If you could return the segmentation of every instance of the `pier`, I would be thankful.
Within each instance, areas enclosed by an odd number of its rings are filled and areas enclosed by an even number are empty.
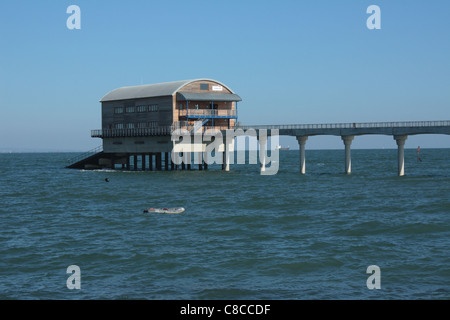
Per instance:
[[[235,152],[234,147],[235,137],[242,136],[254,137],[258,139],[261,174],[273,174],[272,162],[269,170],[265,171],[272,158],[267,156],[267,143],[270,135],[288,136],[296,137],[299,144],[300,153],[299,166],[301,175],[306,173],[306,144],[310,136],[325,135],[341,136],[345,150],[344,172],[349,175],[352,171],[351,160],[351,145],[355,138],[362,135],[391,135],[398,146],[398,176],[405,175],[404,147],[408,136],[420,134],[450,134],[450,121],[383,122],[315,124],[270,125],[242,126],[238,124],[238,102],[242,101],[241,97],[228,86],[214,79],[195,79],[117,88],[109,92],[101,98],[102,129],[91,130],[91,138],[101,138],[103,145],[73,160],[67,168],[87,169],[110,168],[120,168],[128,170],[192,170],[192,164],[197,165],[199,170],[208,169],[208,163],[222,163],[222,170],[229,171],[234,158],[231,153]],[[211,132],[220,133],[220,137],[212,136]]]
[[[272,125],[242,126],[238,127],[244,130],[254,129],[257,132],[262,129],[269,130],[277,129],[280,136],[284,135],[296,137],[299,144],[300,156],[300,174],[306,174],[306,156],[305,147],[309,136],[326,135],[341,136],[345,149],[345,174],[351,174],[351,145],[356,136],[369,135],[391,135],[396,142],[398,149],[398,175],[402,177],[405,173],[404,148],[408,135],[429,134],[450,134],[450,121],[406,121],[404,122],[383,122],[349,123],[315,124]]]
[[[344,171],[347,175],[351,173],[351,144],[358,136],[367,135],[391,135],[397,144],[398,152],[398,176],[403,176],[405,172],[404,147],[408,136],[422,134],[450,134],[450,121],[417,121],[415,122],[380,122],[358,123],[310,124],[272,125],[236,126],[233,130],[239,130],[244,136],[250,131],[255,134],[258,139],[260,148],[266,153],[267,139],[259,139],[259,133],[263,130],[269,137],[272,130],[277,130],[279,136],[295,136],[299,145],[299,170],[301,174],[306,174],[306,146],[309,136],[327,135],[340,136],[345,147]],[[171,152],[105,152],[99,147],[86,154],[80,155],[69,168],[95,169],[100,168],[116,168],[118,164],[122,169],[131,170],[155,171],[168,170],[189,170],[193,168],[192,163],[197,162],[199,171],[208,169],[205,152],[195,152],[183,153],[183,163],[177,165],[172,161]],[[92,130],[91,136],[100,138],[109,137],[118,138],[156,136],[164,137],[169,140],[171,133],[180,127],[165,126],[151,129],[124,129]],[[222,170],[230,171],[230,156],[229,152],[223,152],[223,159]],[[266,171],[266,162],[264,156],[261,160],[261,172]],[[230,129],[221,128],[221,133],[225,138],[226,130]],[[200,133],[205,131],[211,127],[201,127]]]

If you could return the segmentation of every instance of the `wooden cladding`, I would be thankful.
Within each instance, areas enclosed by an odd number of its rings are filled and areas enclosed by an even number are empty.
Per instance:
[[[196,81],[186,85],[179,90],[179,92],[198,92],[215,91],[223,93],[233,93],[224,86],[219,83],[212,81]]]

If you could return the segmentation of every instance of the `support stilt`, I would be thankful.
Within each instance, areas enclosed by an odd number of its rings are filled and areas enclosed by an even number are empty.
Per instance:
[[[181,166],[181,170],[185,170],[186,168],[186,153],[184,152],[181,153],[182,161]]]
[[[305,174],[306,173],[305,154],[305,147],[308,136],[298,136],[296,137],[297,139],[299,144],[300,154],[300,170],[301,174]]]
[[[142,154],[141,156],[142,162],[141,160],[142,164],[142,170],[145,171],[146,169],[146,154]]]
[[[164,153],[165,159],[165,170],[168,171],[169,169],[169,153],[167,152]]]
[[[115,156],[113,155],[111,155],[111,169],[113,169],[114,171],[115,167]]]
[[[199,170],[203,170],[203,161],[202,154],[203,154],[202,152],[198,152],[198,158]]]
[[[346,174],[350,174],[351,172],[351,145],[354,138],[354,136],[350,135],[346,135],[348,136],[341,136],[345,146],[345,172]]]
[[[231,145],[228,144],[224,145],[224,170],[228,172],[229,170],[230,172],[230,146]]]
[[[394,135],[394,140],[395,138],[398,148],[398,176],[402,176],[405,174],[404,165],[404,148],[405,142],[407,138],[407,135]]]
[[[156,153],[156,169],[157,171],[161,171],[162,167],[162,157],[160,152]]]
[[[260,170],[261,172],[265,172],[266,170],[266,153],[267,137],[259,137],[258,141],[259,141],[260,148],[259,150],[259,154],[261,165]]]

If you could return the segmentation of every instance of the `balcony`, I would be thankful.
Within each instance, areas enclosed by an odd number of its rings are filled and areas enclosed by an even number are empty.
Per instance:
[[[179,129],[189,131],[187,132],[203,133],[207,132],[211,130],[213,131],[218,130],[222,131],[230,129],[233,129],[233,127],[229,128],[228,126],[216,126],[218,125],[213,126],[209,126],[201,125],[201,122],[196,123],[198,124],[193,124],[186,121],[178,121],[173,123],[173,130],[175,130]]]
[[[138,137],[153,136],[170,135],[172,131],[173,127],[171,126],[157,126],[159,127],[145,128],[121,129],[105,129],[91,130],[91,137],[96,138],[104,138],[125,137]]]
[[[224,118],[226,119],[237,118],[236,114],[236,110],[224,109],[188,109],[190,110],[182,109],[184,110],[179,110],[179,116],[182,117],[187,116],[185,117],[194,118]]]

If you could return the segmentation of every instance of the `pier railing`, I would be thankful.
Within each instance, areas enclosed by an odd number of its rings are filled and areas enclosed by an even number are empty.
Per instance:
[[[450,123],[449,119],[444,121],[416,121],[394,122],[376,122],[354,123],[335,123],[313,124],[296,124],[274,125],[262,125],[236,126],[231,129],[241,129],[245,130],[250,129],[277,129],[281,130],[286,129],[355,129],[378,128],[409,128],[432,127],[450,127]],[[204,126],[199,129],[186,121],[179,121],[170,126],[160,126],[149,128],[117,129],[100,129],[91,131],[91,137],[105,138],[122,137],[138,137],[147,136],[170,135],[175,129],[185,129],[189,131],[197,128],[196,133],[204,132],[209,129],[225,130],[230,129],[226,126]]]
[[[450,126],[450,121],[417,121],[395,122],[377,122],[355,123],[336,123],[314,124],[297,124],[275,125],[265,125],[243,126],[238,126],[235,128],[248,129],[337,129],[360,128],[389,128],[412,127],[433,127]]]
[[[136,137],[149,136],[166,135],[170,135],[172,131],[173,126],[156,126],[158,127],[146,128],[119,129],[105,129],[91,130],[91,137],[105,138],[116,137]]]
[[[74,157],[70,159],[68,159],[68,162],[73,163],[75,163],[79,161],[87,158],[93,155],[102,151],[103,150],[103,146],[99,146],[95,148],[81,154]]]

